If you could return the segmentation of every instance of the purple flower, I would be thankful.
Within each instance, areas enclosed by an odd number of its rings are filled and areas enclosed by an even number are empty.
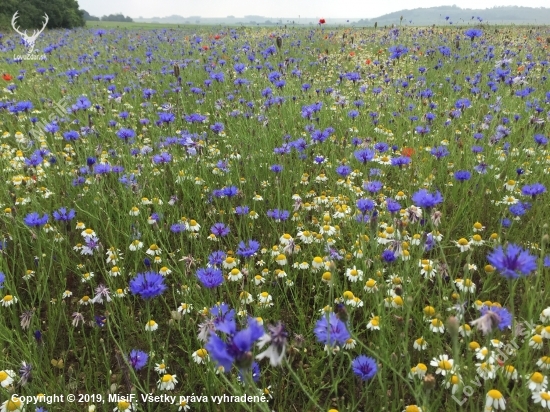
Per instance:
[[[270,170],[275,173],[279,173],[283,170],[283,166],[281,165],[275,164],[270,167]]]
[[[522,189],[522,194],[527,196],[531,196],[534,198],[538,195],[542,194],[546,192],[546,188],[543,184],[539,183],[535,183],[531,185],[525,185]]]
[[[27,214],[27,216],[23,219],[25,224],[28,226],[35,227],[39,227],[44,225],[48,222],[49,218],[49,214],[44,214],[41,218],[38,213],[34,212]]]
[[[389,249],[385,249],[381,256],[384,261],[388,263],[391,263],[395,261],[396,259],[395,252]]]
[[[186,231],[186,227],[184,223],[177,223],[172,225],[171,224],[170,231],[173,233],[181,233],[185,231]]]
[[[455,172],[454,176],[456,180],[461,181],[466,181],[470,179],[471,178],[471,174],[469,171],[465,170],[460,170],[456,172]]]
[[[222,271],[220,269],[213,267],[209,267],[205,268],[198,268],[196,275],[199,280],[203,286],[209,289],[215,288],[223,283],[224,279]]]
[[[128,357],[128,360],[130,364],[135,370],[139,370],[143,368],[146,364],[148,360],[148,355],[147,353],[140,350],[133,349],[130,353]]]
[[[148,271],[144,273],[138,273],[136,277],[129,281],[129,287],[131,292],[136,295],[140,295],[144,299],[150,299],[160,295],[168,288],[164,283],[164,277],[156,272]]]
[[[380,191],[383,187],[384,186],[382,182],[378,181],[371,181],[363,185],[363,188],[372,193],[376,193]]]
[[[435,193],[430,193],[425,189],[421,189],[413,194],[411,198],[416,206],[428,208],[432,208],[438,204],[443,202],[443,198],[440,192],[436,191]]]
[[[250,240],[248,241],[248,245],[247,247],[244,241],[240,242],[237,249],[236,254],[244,258],[248,258],[254,256],[257,252],[260,246],[260,243],[254,240]]]
[[[352,361],[352,368],[353,372],[363,380],[367,380],[372,379],[377,372],[377,366],[376,361],[372,358],[364,355],[360,355]]]
[[[226,253],[220,250],[219,251],[215,251],[210,254],[208,260],[209,260],[209,264],[214,266],[217,265],[221,265],[226,258]]]
[[[287,220],[290,214],[289,211],[283,210],[276,209],[272,210],[268,210],[267,212],[267,216],[274,219],[278,222]]]
[[[239,369],[248,368],[252,365],[253,360],[252,351],[254,343],[264,335],[264,328],[253,318],[249,318],[246,329],[238,330],[234,318],[224,320],[223,324],[219,322],[216,326],[216,332],[221,332],[227,335],[223,340],[215,333],[210,334],[209,340],[205,346],[213,360],[220,366],[224,367],[224,372],[229,373],[234,362]]]
[[[498,307],[496,306],[488,307],[484,305],[481,309],[481,317],[471,322],[472,326],[477,326],[478,329],[482,331],[484,335],[492,331],[493,328],[498,327],[501,331],[511,326],[513,318],[506,308]]]
[[[67,212],[67,209],[64,207],[62,207],[57,210],[53,212],[54,219],[57,221],[69,221],[75,218],[75,210],[73,209]]]
[[[359,161],[364,164],[373,159],[375,155],[375,152],[370,149],[366,148],[355,151],[354,154],[355,158]]]
[[[357,208],[363,213],[367,213],[365,212],[370,211],[375,207],[375,204],[373,200],[365,198],[362,198],[357,200],[356,204]]]
[[[449,153],[448,149],[444,146],[437,146],[439,147],[432,148],[430,152],[432,155],[438,159],[442,159],[441,158],[449,155]]]
[[[318,320],[314,329],[314,333],[316,336],[318,341],[328,346],[343,345],[350,338],[350,334],[344,322],[338,318],[338,316],[334,313],[330,313],[329,317],[325,316]]]
[[[386,201],[387,210],[392,214],[397,212],[401,210],[401,205],[396,201],[390,198],[389,197]]]
[[[132,129],[128,129],[122,128],[115,134],[121,139],[122,139],[127,142],[135,137],[135,133]]]
[[[237,206],[235,209],[235,214],[240,216],[244,215],[247,215],[249,212],[249,207],[247,206]]]
[[[508,244],[505,249],[501,246],[500,246],[487,256],[487,259],[492,266],[505,277],[509,279],[515,279],[522,275],[526,276],[537,269],[536,257],[532,255],[526,250],[515,244]]]
[[[346,165],[341,165],[336,168],[337,175],[338,174],[343,177],[347,177],[351,172],[351,167],[350,167]]]
[[[230,229],[222,223],[215,223],[210,229],[212,234],[213,234],[218,237],[222,237],[226,236],[230,233]]]

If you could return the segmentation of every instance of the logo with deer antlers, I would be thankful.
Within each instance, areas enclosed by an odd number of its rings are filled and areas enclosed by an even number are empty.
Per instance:
[[[26,29],[24,32],[20,32],[19,27],[16,27],[16,21],[18,17],[18,10],[13,16],[11,21],[13,29],[20,35],[25,43],[25,45],[28,49],[29,56],[34,50],[35,43],[38,37],[44,30],[49,20],[48,16],[45,12],[44,16],[44,20],[43,27],[38,30],[33,30],[32,35],[28,35]]]

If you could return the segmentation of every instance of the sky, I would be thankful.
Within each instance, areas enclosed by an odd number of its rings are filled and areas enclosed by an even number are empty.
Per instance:
[[[441,0],[403,0],[381,1],[347,0],[157,0],[153,1],[141,0],[78,0],[80,7],[92,15],[100,17],[104,15],[121,13],[134,18],[141,17],[165,17],[170,15],[212,17],[226,17],[230,15],[237,17],[243,17],[247,15],[258,15],[273,18],[291,18],[296,19],[300,17],[317,18],[349,18],[355,20],[363,18],[374,18],[392,12],[401,10],[449,5],[455,5],[464,9],[482,9],[503,6],[515,5],[527,7],[550,7],[550,2],[546,0],[452,0],[445,2]]]

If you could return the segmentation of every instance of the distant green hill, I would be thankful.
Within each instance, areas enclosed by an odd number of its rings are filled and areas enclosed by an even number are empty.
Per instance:
[[[394,24],[421,25],[444,24],[448,25],[452,24],[456,25],[479,24],[481,19],[482,23],[497,24],[528,24],[535,25],[550,24],[550,8],[538,8],[515,6],[509,6],[497,7],[486,9],[462,9],[456,6],[441,6],[439,7],[408,9],[391,13],[372,19],[362,19],[354,24],[359,25],[372,26],[376,21],[381,26]]]

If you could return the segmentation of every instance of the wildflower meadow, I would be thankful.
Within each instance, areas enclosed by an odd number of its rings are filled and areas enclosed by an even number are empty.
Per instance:
[[[468,27],[336,27],[328,18],[309,28],[269,27],[92,28],[45,31],[36,42],[37,59],[27,60],[17,32],[0,33],[0,412],[33,411],[407,411],[534,411],[550,409],[550,313],[548,240],[550,165],[549,137],[550,101],[549,27],[495,27],[479,21]]]

